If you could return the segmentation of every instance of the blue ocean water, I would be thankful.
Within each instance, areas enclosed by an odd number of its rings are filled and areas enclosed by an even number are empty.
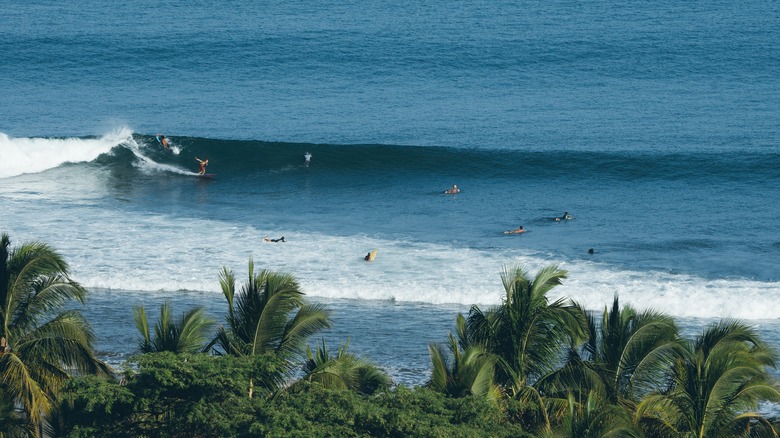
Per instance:
[[[752,321],[780,348],[780,206],[780,19],[777,3],[585,2],[284,2],[126,2],[35,3],[10,0],[0,21],[0,227],[17,242],[36,238],[57,247],[71,263],[74,278],[94,291],[90,308],[105,357],[123,358],[134,349],[131,306],[138,302],[153,306],[172,298],[179,311],[197,303],[221,318],[223,303],[216,276],[224,265],[243,275],[250,256],[259,267],[294,273],[309,296],[332,306],[337,327],[328,335],[333,344],[352,336],[351,347],[393,367],[397,380],[414,383],[427,368],[427,342],[444,340],[456,314],[472,304],[491,305],[501,302],[500,271],[506,265],[521,264],[531,271],[555,262],[571,273],[556,293],[574,298],[591,310],[600,310],[618,293],[623,303],[664,311],[680,318],[692,333],[711,320],[728,316]],[[208,158],[213,179],[197,179],[195,157]],[[165,151],[154,137],[162,131],[172,142]],[[521,224],[529,231],[521,236],[502,233]],[[378,248],[377,261],[367,265],[361,257]],[[462,189],[459,195],[443,195],[453,183]],[[310,167],[302,165],[305,151],[313,155]],[[555,222],[567,210],[575,220]],[[263,242],[284,235],[286,243]]]

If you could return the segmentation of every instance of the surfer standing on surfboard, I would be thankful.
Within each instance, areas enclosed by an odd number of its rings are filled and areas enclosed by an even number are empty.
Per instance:
[[[199,162],[200,169],[198,173],[198,174],[202,175],[205,174],[206,170],[206,166],[208,165],[208,159],[202,160],[197,157],[194,158]]]
[[[307,151],[304,155],[304,166],[308,168],[312,157],[312,155]]]

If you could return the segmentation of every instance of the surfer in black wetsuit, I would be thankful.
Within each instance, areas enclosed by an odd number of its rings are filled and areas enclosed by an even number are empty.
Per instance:
[[[274,239],[264,238],[264,241],[269,242],[274,242],[272,243],[281,242],[286,242],[284,236],[283,236],[278,239]]]
[[[208,165],[208,159],[202,160],[196,157],[195,158],[199,163],[200,168],[198,174],[202,175],[205,174],[206,170],[206,166]]]
[[[555,217],[555,221],[569,220],[573,219],[573,216],[569,215],[568,212],[564,212],[563,216],[556,218]]]

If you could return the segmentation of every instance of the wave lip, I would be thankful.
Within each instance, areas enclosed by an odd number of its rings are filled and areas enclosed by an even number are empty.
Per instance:
[[[3,152],[3,164],[0,168],[0,178],[7,178],[30,173],[38,173],[61,165],[68,162],[88,162],[94,160],[100,155],[109,152],[113,147],[128,141],[132,136],[132,131],[128,128],[122,128],[97,138],[14,138],[0,132],[0,148]]]

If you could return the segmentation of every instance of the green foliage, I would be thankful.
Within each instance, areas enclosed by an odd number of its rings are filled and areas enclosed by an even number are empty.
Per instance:
[[[64,391],[61,405],[64,435],[74,437],[101,436],[125,437],[146,436],[150,437],[349,436],[527,436],[519,426],[511,424],[504,413],[497,405],[475,397],[453,399],[422,388],[410,389],[403,387],[369,396],[354,391],[332,390],[305,380],[295,392],[283,392],[271,397],[249,399],[247,382],[251,374],[257,382],[265,375],[280,375],[283,365],[274,356],[216,357],[201,355],[174,355],[167,352],[140,356],[137,371],[128,377],[125,385],[109,380],[94,378],[75,379]]]
[[[141,335],[139,342],[139,350],[143,353],[159,352],[168,351],[174,353],[196,353],[202,351],[207,341],[214,322],[204,314],[205,310],[201,307],[196,307],[183,314],[178,320],[174,321],[169,301],[165,302],[160,309],[160,317],[154,328],[154,337],[151,336],[145,309],[139,306],[134,308],[134,320]]]
[[[316,383],[330,389],[340,389],[357,391],[366,394],[372,394],[378,390],[388,388],[392,382],[389,376],[382,370],[366,359],[347,352],[349,340],[337,350],[337,354],[333,356],[329,353],[323,338],[321,346],[318,346],[315,354],[307,345],[306,353],[307,357],[303,366],[304,375],[299,382]],[[292,390],[299,386],[294,384]]]
[[[73,372],[88,374],[94,373],[109,374],[108,367],[95,358],[92,347],[94,336],[89,325],[79,312],[74,310],[62,310],[64,305],[75,300],[83,304],[87,291],[68,277],[68,265],[59,254],[47,245],[36,242],[25,243],[11,250],[8,234],[1,234],[0,244],[0,391],[4,397],[23,407],[24,413],[36,430],[42,425],[44,415],[50,411],[54,397]]]
[[[78,379],[67,387],[62,398],[62,411],[67,412],[65,429],[73,436],[158,436],[162,437],[237,436],[248,427],[254,417],[248,395],[250,379],[256,382],[254,390],[266,395],[279,385],[285,368],[279,360],[270,356],[216,357],[201,354],[190,355],[165,352],[138,356],[137,371],[130,371],[123,386],[115,382],[97,379]]]
[[[308,391],[291,394],[284,394],[274,399],[256,402],[258,420],[249,431],[255,436],[290,436],[294,437],[315,436],[360,436],[471,437],[482,436],[501,437],[505,436],[520,437],[529,436],[518,426],[508,422],[503,412],[495,405],[481,398],[469,397],[454,399],[423,388],[408,389],[402,386],[370,398],[351,392],[325,389],[320,386],[311,386]]]
[[[767,368],[776,368],[776,355],[767,345],[760,341],[754,329],[735,321],[724,321],[709,327],[693,342],[687,344],[685,349],[680,350],[674,361],[670,385],[666,390],[651,394],[644,398],[638,407],[636,416],[649,436],[680,437],[700,437],[777,436],[776,432],[767,419],[756,412],[760,401],[780,402],[780,393],[776,381],[767,373]]]
[[[248,265],[248,279],[236,296],[235,277],[232,271],[226,268],[220,273],[220,285],[228,304],[227,329],[220,327],[216,341],[225,353],[235,355],[248,355],[273,353],[290,362],[294,356],[303,354],[308,338],[319,331],[332,326],[327,311],[319,305],[306,304],[299,285],[291,275],[273,272],[265,270],[255,273],[251,258]]]
[[[596,392],[591,391],[583,403],[577,402],[573,394],[569,394],[566,404],[566,413],[556,431],[556,436],[568,438],[604,438],[609,437],[638,438],[643,436],[641,431],[632,424],[629,413],[617,405],[611,404],[603,399]]]
[[[610,309],[605,308],[599,323],[595,314],[588,317],[588,338],[581,351],[571,350],[567,365],[540,384],[548,393],[574,391],[578,398],[584,398],[592,391],[596,391],[610,403],[620,405],[632,413],[643,396],[661,387],[668,379],[674,355],[682,348],[677,327],[671,317],[651,311],[637,312],[631,306],[620,307],[617,295]]]
[[[468,346],[462,351],[454,336],[450,333],[448,346],[449,354],[444,351],[444,346],[437,344],[429,344],[429,350],[432,366],[432,373],[428,386],[435,391],[440,392],[451,397],[461,397],[472,395],[484,398],[491,401],[497,402],[502,395],[502,391],[494,382],[495,371],[497,356],[487,353],[481,345]],[[466,322],[462,315],[458,315],[456,321],[459,333],[464,333]]]
[[[501,275],[506,295],[502,304],[483,312],[478,306],[473,306],[469,313],[463,338],[464,346],[481,345],[489,352],[500,357],[502,366],[497,375],[498,380],[512,395],[519,395],[525,386],[530,385],[553,370],[561,363],[563,346],[579,344],[586,336],[586,321],[584,313],[576,304],[560,299],[550,303],[546,295],[552,288],[560,284],[567,273],[553,265],[540,270],[533,279],[520,267],[505,270]]]

